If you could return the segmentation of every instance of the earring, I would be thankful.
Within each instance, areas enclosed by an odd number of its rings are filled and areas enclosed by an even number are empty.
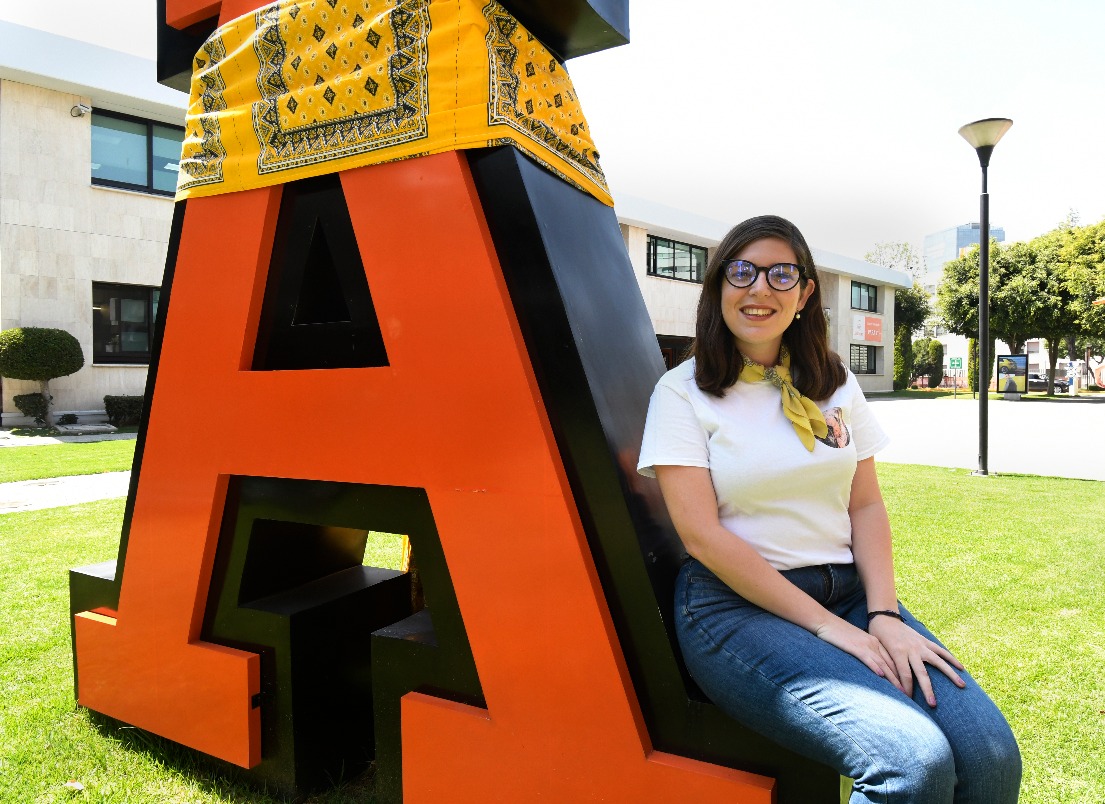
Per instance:
[[[796,320],[801,318],[801,311],[797,311],[795,317]]]

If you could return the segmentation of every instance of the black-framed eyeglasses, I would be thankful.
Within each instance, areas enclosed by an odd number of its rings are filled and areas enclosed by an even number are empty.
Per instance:
[[[768,284],[773,289],[779,291],[787,291],[799,285],[800,281],[806,274],[805,269],[801,266],[789,263],[779,263],[768,267],[758,266],[748,260],[735,259],[722,262],[725,277],[729,284],[737,288],[747,288],[754,284],[760,272],[765,272]]]

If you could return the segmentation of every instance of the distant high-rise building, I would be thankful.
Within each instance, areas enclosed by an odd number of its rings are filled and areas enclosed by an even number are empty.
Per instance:
[[[924,240],[923,253],[928,273],[935,274],[937,278],[941,275],[945,263],[957,259],[967,249],[979,243],[981,225],[976,222],[958,226],[927,235]],[[1003,227],[990,225],[990,237],[999,242],[1005,242],[1005,233]]]

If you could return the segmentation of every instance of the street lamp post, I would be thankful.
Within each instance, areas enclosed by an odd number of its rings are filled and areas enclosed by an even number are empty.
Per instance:
[[[1014,121],[1004,118],[987,118],[970,123],[960,128],[958,133],[974,148],[978,156],[982,173],[982,181],[980,201],[980,278],[979,301],[979,467],[975,474],[981,476],[988,475],[987,463],[988,455],[988,388],[990,360],[989,347],[989,308],[988,304],[989,282],[989,201],[987,187],[987,170],[992,152],[996,144],[1011,126]]]

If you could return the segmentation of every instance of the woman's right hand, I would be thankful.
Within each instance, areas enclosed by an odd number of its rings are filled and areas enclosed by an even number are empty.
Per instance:
[[[839,617],[832,617],[813,631],[816,636],[859,660],[878,675],[887,679],[902,692],[906,692],[905,687],[897,674],[893,660],[879,639]]]

